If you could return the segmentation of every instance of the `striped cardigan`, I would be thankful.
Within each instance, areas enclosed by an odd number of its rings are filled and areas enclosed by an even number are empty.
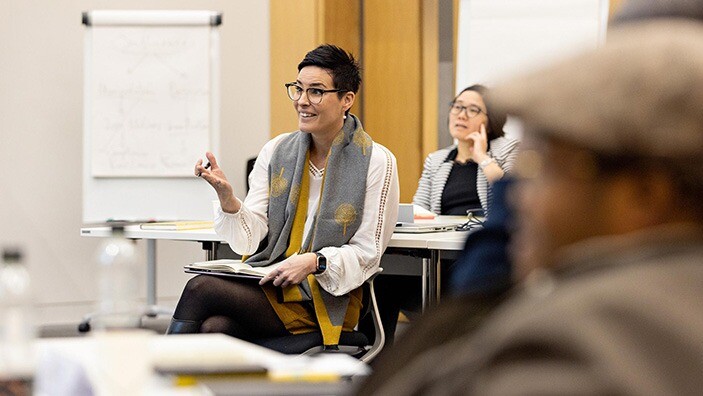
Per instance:
[[[431,153],[425,160],[422,174],[412,202],[437,214],[441,214],[441,203],[442,195],[445,185],[453,166],[453,161],[447,161],[448,154],[457,147],[454,145]],[[490,141],[490,147],[487,154],[494,159],[506,174],[511,172],[518,151],[519,141],[504,137],[500,137]],[[491,193],[491,188],[480,166],[477,172],[477,192],[484,211],[488,215]]]

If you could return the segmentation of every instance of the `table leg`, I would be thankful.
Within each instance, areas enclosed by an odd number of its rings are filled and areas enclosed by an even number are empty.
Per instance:
[[[435,267],[436,276],[434,284],[435,290],[435,295],[434,293],[435,298],[434,303],[438,304],[440,300],[441,290],[442,275],[441,256],[441,251],[432,250],[432,261]]]
[[[427,280],[428,284],[427,293],[428,297],[427,301],[429,306],[433,306],[437,304],[438,300],[438,296],[439,290],[438,286],[439,278],[439,255],[437,251],[433,250],[432,249],[431,254],[429,261],[428,269],[428,278]]]
[[[147,303],[143,315],[154,318],[160,315],[173,315],[173,309],[164,307],[159,307],[157,304],[156,271],[156,239],[147,239],[147,296],[146,294]]]
[[[209,261],[216,260],[217,258],[217,249],[219,248],[220,242],[208,241],[203,241],[202,244],[202,249],[206,251],[206,260]]]
[[[148,306],[152,306],[156,305],[157,296],[156,285],[156,239],[147,239],[147,293],[146,297]]]
[[[429,293],[428,289],[429,283],[429,269],[432,265],[431,264],[431,258],[422,258],[422,266],[421,285],[422,307],[422,312],[424,313],[429,303]]]
[[[439,303],[441,288],[441,271],[440,252],[436,250],[431,250],[429,258],[422,258],[422,311],[424,312],[427,308],[435,305]]]

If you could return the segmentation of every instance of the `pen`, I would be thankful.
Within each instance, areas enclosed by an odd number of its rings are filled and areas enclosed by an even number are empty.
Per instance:
[[[211,165],[209,161],[208,161],[204,166],[205,169],[209,169]],[[199,173],[198,172],[197,177],[200,177],[201,175],[201,173]]]

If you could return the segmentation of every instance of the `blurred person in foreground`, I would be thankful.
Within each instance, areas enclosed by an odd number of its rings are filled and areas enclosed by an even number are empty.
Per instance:
[[[703,25],[689,22],[663,21],[633,24],[612,33],[606,47],[496,88],[495,105],[519,117],[526,126],[524,149],[516,168],[521,176],[516,196],[519,225],[514,244],[516,270],[523,279],[512,295],[477,332],[423,352],[404,362],[404,368],[387,376],[377,388],[362,388],[361,393],[402,394],[698,394],[703,387],[703,303],[703,164]]]

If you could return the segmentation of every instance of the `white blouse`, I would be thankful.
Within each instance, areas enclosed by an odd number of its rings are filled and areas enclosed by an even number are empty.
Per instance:
[[[391,238],[397,220],[399,197],[399,185],[396,160],[393,154],[383,146],[374,142],[368,173],[364,209],[360,226],[348,244],[338,247],[325,247],[319,251],[327,258],[327,270],[316,277],[321,286],[330,293],[337,296],[345,294],[360,286],[378,270],[381,257]],[[261,150],[249,178],[250,190],[237,213],[232,214],[226,213],[218,206],[215,211],[215,232],[229,243],[231,248],[238,254],[247,255],[255,253],[260,243],[268,234],[268,166],[277,145],[286,134],[282,134],[269,141]],[[320,201],[320,189],[324,172],[309,164],[310,186],[307,215],[304,230],[306,236],[311,231],[313,219]]]

